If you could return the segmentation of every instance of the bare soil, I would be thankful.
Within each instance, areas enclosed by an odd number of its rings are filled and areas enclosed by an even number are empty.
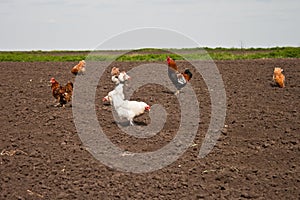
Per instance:
[[[0,87],[1,102],[0,161],[0,199],[300,199],[300,116],[300,59],[265,59],[263,60],[226,61],[215,61],[223,79],[227,97],[227,112],[225,125],[222,134],[212,152],[202,159],[197,157],[210,120],[210,100],[207,88],[200,74],[191,69],[194,75],[190,83],[196,92],[200,106],[201,113],[198,132],[193,145],[175,162],[161,170],[140,174],[121,172],[106,166],[92,156],[86,149],[79,138],[73,120],[72,107],[69,103],[65,108],[54,107],[49,81],[54,76],[59,82],[64,83],[75,78],[69,71],[76,62],[0,62],[0,68],[2,72]],[[156,85],[147,85],[134,93],[133,99],[163,105],[168,113],[167,121],[162,131],[154,137],[147,139],[140,139],[122,133],[113,119],[110,106],[101,102],[102,97],[115,87],[110,79],[109,70],[103,76],[97,91],[95,100],[99,122],[112,142],[127,151],[138,152],[154,151],[171,141],[179,126],[180,118],[178,101],[171,91]],[[275,87],[272,83],[273,67],[282,67],[286,76],[286,88]],[[128,70],[142,63],[136,62],[117,62],[112,65]],[[149,116],[146,114],[135,119],[135,123],[142,126],[149,124]],[[186,63],[180,62],[181,67],[185,67]]]

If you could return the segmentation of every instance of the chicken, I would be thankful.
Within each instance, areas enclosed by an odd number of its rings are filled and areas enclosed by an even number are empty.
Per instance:
[[[110,91],[107,96],[106,96],[101,100],[104,102],[109,102],[110,104],[111,106],[112,104],[112,95],[116,94],[117,92],[120,96],[122,100],[123,99],[124,101],[125,97],[123,91],[123,84],[120,84],[116,86],[114,90]],[[122,87],[122,89],[120,92],[120,87]]]
[[[59,96],[60,96],[59,94],[61,86],[60,85],[55,79],[55,78],[52,77],[50,80],[52,93],[53,97],[57,100],[59,100]]]
[[[130,76],[128,75],[127,74],[125,71],[120,72],[118,75],[113,75],[112,78],[112,83],[113,81],[116,85],[122,82],[124,82],[130,79]]]
[[[86,69],[85,70],[86,62],[83,60],[81,60],[80,62],[71,69],[71,73],[73,73],[75,75],[82,75],[84,74]]]
[[[113,67],[112,72],[111,70],[112,79],[111,77],[112,82],[116,83],[117,85],[118,83],[118,77],[120,73],[119,70],[119,68]]]
[[[122,99],[123,87],[124,86],[123,84],[119,84],[115,89],[111,97],[112,97],[113,106],[117,113],[120,118],[124,118],[128,120],[130,125],[132,126],[134,125],[133,120],[134,117],[141,115],[145,113],[145,111],[150,111],[150,106],[144,102],[135,101],[131,101]]]
[[[66,104],[72,100],[73,87],[73,83],[70,81],[69,80],[65,87],[63,87],[62,92],[59,94],[61,95],[60,98],[60,104],[64,106]]]
[[[114,76],[118,76],[120,73],[119,68],[115,67],[113,67],[111,71],[111,75]]]
[[[276,67],[275,67],[273,75],[273,80],[278,86],[282,88],[285,87],[285,77],[283,74],[282,75],[283,69]]]
[[[115,74],[112,78],[112,80],[116,85],[120,84],[124,84],[125,82],[126,81],[130,79],[130,76],[124,71],[122,71],[116,78]],[[104,102],[110,102],[108,103],[112,104],[112,95],[116,89],[115,87],[115,89],[109,92],[107,96],[106,96],[101,100]],[[120,94],[123,100],[125,99],[123,93]]]
[[[174,60],[168,56],[167,58],[168,68],[168,75],[170,79],[176,88],[177,90],[175,93],[175,95],[177,95],[179,94],[181,89],[189,82],[192,77],[192,74],[189,69],[187,69],[182,73],[180,73],[176,64]]]
[[[120,73],[119,68],[115,67],[113,67],[111,71],[112,79],[111,77],[112,82],[116,83],[116,84],[120,83],[118,81],[118,77]]]
[[[54,106],[64,106],[67,102],[71,101],[73,89],[73,83],[69,81],[65,86],[61,86],[55,79],[55,78],[52,77],[50,80],[51,86],[52,94],[55,99],[55,101],[58,103]]]

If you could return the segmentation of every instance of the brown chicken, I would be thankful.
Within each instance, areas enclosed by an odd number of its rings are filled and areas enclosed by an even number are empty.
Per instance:
[[[170,79],[176,88],[177,90],[175,93],[176,95],[179,94],[180,90],[189,82],[192,77],[192,74],[189,69],[187,69],[183,72],[182,73],[180,72],[179,71],[175,61],[171,58],[168,55],[167,59],[168,67],[168,75]]]
[[[285,77],[282,73],[283,69],[276,67],[275,67],[273,75],[273,79],[276,84],[280,87],[282,88],[285,87]]]
[[[73,88],[73,84],[71,81],[67,81],[69,82],[64,86],[62,86],[54,79],[56,78],[52,78],[50,79],[52,94],[55,99],[55,102],[58,103],[54,106],[62,106],[64,107],[67,102],[71,101],[72,97]]]
[[[117,76],[121,73],[120,72],[119,68],[115,67],[113,67],[111,71],[111,75],[113,76]]]
[[[78,61],[80,62],[72,68],[71,73],[73,73],[75,75],[83,75],[85,73],[85,69],[86,63],[84,60],[80,60],[82,61]]]
[[[60,93],[61,97],[60,95],[60,104],[63,105],[67,104],[68,101],[69,103],[72,99],[73,87],[73,83],[70,81],[69,80],[65,87],[63,87],[61,92]]]
[[[58,103],[59,101],[59,96],[60,96],[59,94],[61,86],[60,85],[55,79],[55,78],[52,77],[50,80],[52,93],[53,97],[55,98]]]

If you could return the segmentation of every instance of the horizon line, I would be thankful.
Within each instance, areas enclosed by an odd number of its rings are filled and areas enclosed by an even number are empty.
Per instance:
[[[243,47],[225,47],[221,46],[209,47],[210,46],[202,47],[190,47],[174,48],[170,48],[166,47],[160,48],[149,47],[141,48],[130,48],[110,49],[80,49],[82,48],[76,49],[0,49],[0,52],[9,52],[14,51],[12,52],[33,51],[43,51],[47,52],[56,51],[71,51],[69,52],[76,51],[88,52],[95,51],[129,51],[133,50],[152,49],[158,49],[167,50],[169,49],[176,50],[203,49],[263,49],[282,48],[290,48],[288,47],[295,48],[299,48],[300,46],[294,45],[296,46],[290,45],[286,45],[288,46],[263,46]]]

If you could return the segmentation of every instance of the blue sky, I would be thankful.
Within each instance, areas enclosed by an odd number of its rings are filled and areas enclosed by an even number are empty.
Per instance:
[[[0,50],[37,50],[84,49],[91,50],[96,48],[99,44],[117,34],[138,28],[147,27],[155,27],[177,31],[196,41],[200,46],[217,47],[261,47],[284,46],[300,46],[300,0],[294,0],[218,0],[154,0],[150,1],[138,0],[128,0],[124,1],[108,0],[25,0],[0,0],[0,23],[1,27]],[[186,47],[181,42],[177,48]],[[160,47],[167,47],[163,40]]]

